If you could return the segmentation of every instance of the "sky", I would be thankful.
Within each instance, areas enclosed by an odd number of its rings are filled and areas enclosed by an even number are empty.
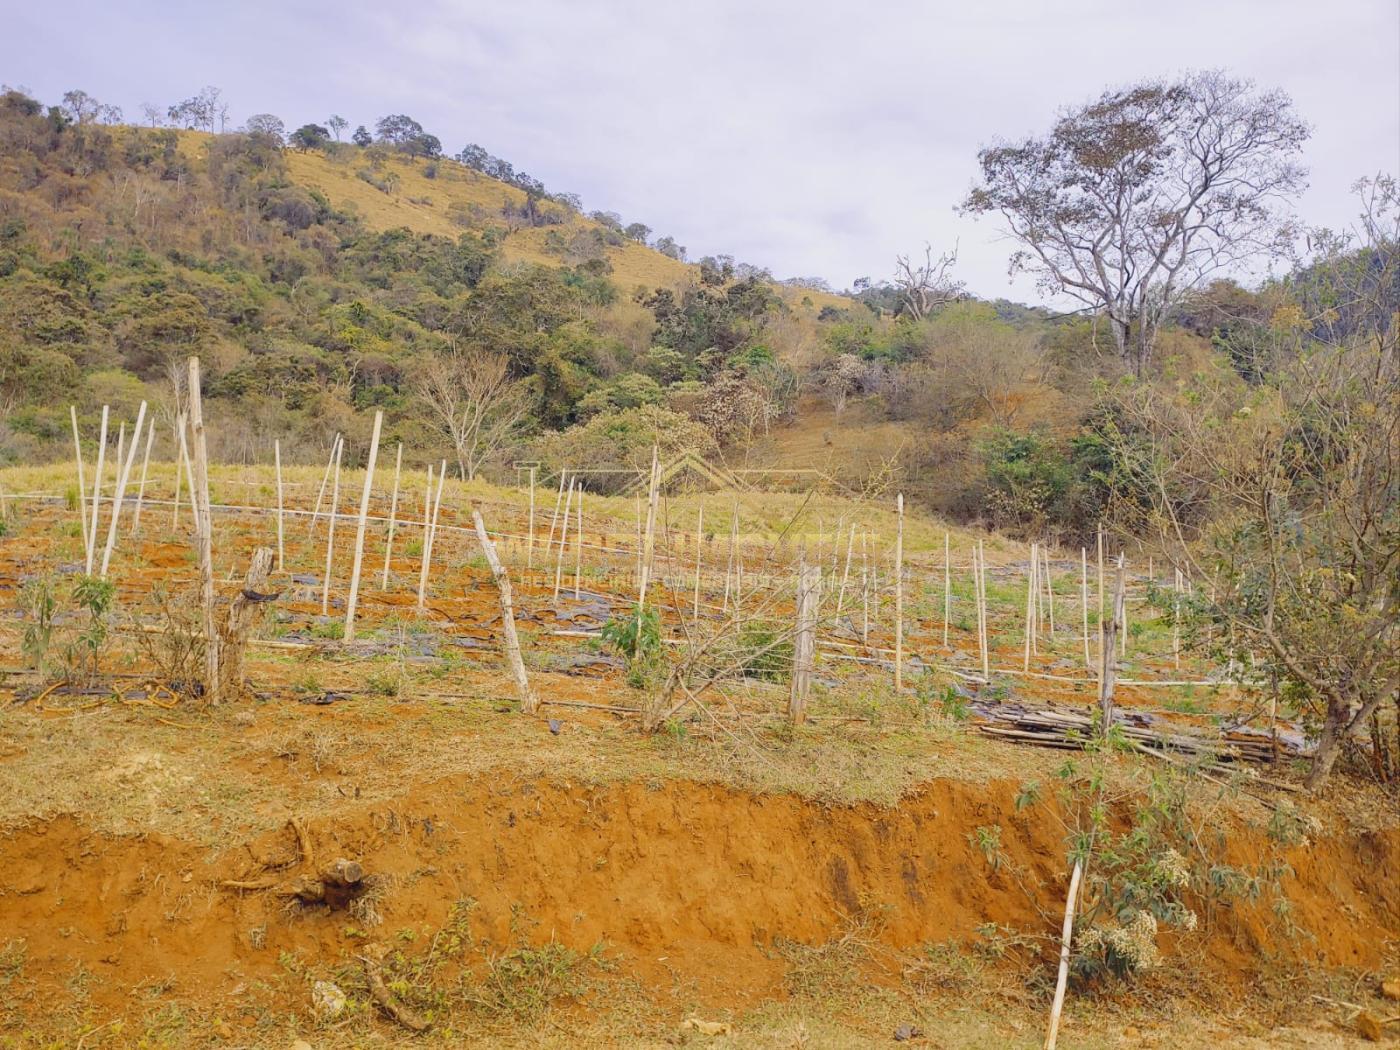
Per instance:
[[[77,86],[139,120],[142,102],[167,106],[211,84],[223,89],[234,126],[252,113],[273,112],[292,127],[337,113],[368,126],[387,113],[408,113],[441,139],[448,154],[476,142],[557,190],[578,192],[588,209],[612,210],[687,245],[691,258],[724,252],[784,276],[820,276],[842,289],[859,277],[888,278],[897,254],[959,249],[958,275],[981,297],[1039,298],[1030,279],[1006,276],[1011,247],[994,220],[959,216],[955,208],[974,182],[978,147],[1049,130],[1057,110],[1138,78],[1217,67],[1289,93],[1314,132],[1305,156],[1311,183],[1296,210],[1309,225],[1345,226],[1354,213],[1349,187],[1363,174],[1400,173],[1400,4],[1393,0],[1112,0],[979,0],[845,4],[754,0],[512,0],[488,5],[467,0],[423,0],[412,4],[242,0],[231,5],[76,0],[52,10],[25,0],[0,0],[0,83],[25,87],[48,103]]]

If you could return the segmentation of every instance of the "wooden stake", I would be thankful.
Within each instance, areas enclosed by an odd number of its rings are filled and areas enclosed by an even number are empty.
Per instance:
[[[367,519],[383,418],[383,411],[376,411],[361,497],[353,556],[349,595],[347,601],[344,639],[347,643],[353,640]]]
[[[982,662],[984,679],[990,681],[990,672],[989,633],[986,582],[987,573],[986,566],[984,541],[978,539],[979,587],[981,645]]]
[[[198,524],[194,517],[198,512],[194,491],[194,475],[191,461],[188,437],[189,423],[187,415],[182,414],[179,418],[179,433],[178,438],[180,462],[183,467],[189,498],[189,510],[192,524],[198,529]]]
[[[381,591],[387,589],[395,530],[403,446],[399,441],[397,449],[393,489],[387,535],[381,587]]]
[[[553,594],[553,601],[558,602],[560,592],[563,562],[567,544],[567,534],[569,529],[570,517],[575,487],[575,483],[571,479],[565,499],[559,538],[559,544],[555,557],[555,568]]]
[[[214,578],[212,555],[212,516],[209,497],[207,445],[202,410],[200,363],[198,357],[190,357],[188,364],[188,391],[189,421],[193,447],[193,469],[190,475],[192,510],[195,518],[196,542],[201,583],[201,600],[206,641],[206,700],[212,704],[219,703],[220,636],[216,628]]]
[[[1126,591],[1125,591],[1121,616],[1121,622],[1119,630],[1119,652],[1120,658],[1126,659],[1127,653],[1128,627],[1127,604]],[[1125,556],[1120,555],[1120,560],[1124,560],[1124,565],[1126,565]]]
[[[1053,580],[1051,560],[1042,550],[1040,560],[1040,572],[1044,585],[1044,590],[1048,615],[1048,643],[1053,644],[1055,632]]]
[[[336,521],[338,513],[339,478],[343,446],[343,441],[336,442],[333,463],[333,478],[331,502],[329,511],[326,556],[323,582],[322,615],[328,615],[329,607],[329,592],[333,563],[333,546]]]
[[[1115,635],[1120,628],[1124,599],[1124,558],[1120,555],[1118,560],[1112,612],[1104,633],[1105,643],[1102,656],[1099,691],[1100,732],[1106,734],[1113,723],[1114,711],[1114,698],[1117,670]]]
[[[1105,616],[1104,558],[1104,535],[1101,525],[1097,532],[1098,597],[1098,625],[1099,659],[1101,665],[1103,661],[1103,651],[1105,632],[1104,620]]]
[[[172,511],[172,530],[178,526],[178,515],[182,470],[187,470],[188,460],[186,437],[186,415],[178,412],[173,424],[172,445],[172,456],[175,461],[175,481]]]
[[[536,477],[537,467],[533,465],[528,468],[529,476],[529,508],[527,542],[527,570],[533,570],[533,548],[536,505]]]
[[[583,554],[583,507],[584,491],[580,480],[578,487],[578,494],[576,516],[575,543],[575,579],[574,592],[576,602],[581,596],[581,566]]]
[[[342,438],[338,432],[334,438],[332,448],[319,490],[314,509],[308,526],[309,532],[314,533],[314,528],[320,513],[324,496],[334,465],[338,460]]]
[[[80,511],[80,518],[86,553],[90,531],[87,518],[86,484],[80,436],[76,413],[76,405],[70,405],[70,416],[74,441],[78,483],[78,494],[77,501]]]
[[[567,469],[560,471],[559,488],[556,497],[556,503],[551,516],[550,529],[544,554],[547,560],[551,551],[560,510],[564,494],[567,475]]]
[[[843,611],[844,596],[849,579],[856,527],[854,522],[850,528],[843,570],[837,598],[836,611],[838,615]]]
[[[279,573],[284,571],[284,500],[282,470],[280,455],[280,439],[274,439],[275,470],[277,490],[277,569]]]
[[[658,507],[660,481],[659,448],[654,444],[649,486],[646,525],[643,541],[643,559],[640,578],[638,608],[645,607],[646,594],[653,561],[655,540],[654,534]]]
[[[1092,661],[1088,621],[1089,600],[1088,595],[1087,552],[1085,548],[1081,546],[1081,596],[1084,654],[1086,669],[1092,668]]]
[[[1056,1050],[1058,1032],[1066,991],[1070,959],[1074,916],[1082,872],[1081,864],[1076,860],[1072,873],[1066,903],[1062,928],[1062,939],[1057,982],[1050,1017],[1045,1050]]]
[[[503,647],[520,699],[523,714],[534,714],[538,707],[538,700],[530,688],[520,648],[513,609],[511,585],[507,574],[490,539],[479,511],[473,507],[472,516],[478,539],[481,544],[499,594],[502,612]]]
[[[124,498],[125,491],[135,459],[142,427],[145,421],[147,402],[141,401],[129,451],[125,458],[119,457],[117,467],[118,475],[113,498],[113,508],[99,574],[104,580],[107,575],[111,556],[116,540],[120,513]]]
[[[133,536],[139,529],[150,456],[155,428],[153,419],[146,427],[146,440],[141,474],[138,489],[138,494],[134,513],[132,531]]]
[[[698,627],[700,615],[700,603],[703,550],[703,517],[704,505],[702,500],[699,505],[697,518],[693,613],[693,618]]]
[[[736,562],[736,556],[739,522],[739,514],[738,501],[736,500],[733,506],[725,580],[723,610],[728,613],[732,577],[733,578]]]
[[[430,519],[425,516],[425,531],[423,553],[420,575],[417,609],[420,614],[425,610],[426,592],[430,569],[431,555],[435,540],[446,471],[446,460],[442,459],[438,472],[436,491],[432,500],[432,510]],[[430,467],[429,479],[430,487],[432,475]]]
[[[950,552],[950,535],[945,529],[944,589],[943,622],[943,648],[947,648],[949,644],[949,628],[951,601]]]
[[[904,521],[904,494],[898,493],[896,502],[897,518],[897,526],[894,559],[895,614],[894,662],[894,687],[897,693],[902,689],[903,639],[903,543]]]
[[[868,646],[869,638],[870,614],[870,580],[868,554],[867,534],[862,531],[862,543],[861,547],[862,563],[862,602],[863,606],[862,617],[862,645]]]
[[[125,456],[125,425],[124,420],[119,425],[118,443],[116,452],[115,469],[119,475]]]
[[[799,555],[792,678],[789,706],[789,720],[796,725],[804,722],[806,717],[806,702],[810,690],[815,658],[815,642],[816,610],[820,588],[821,572],[819,564],[807,565],[804,552]]]
[[[1175,668],[1180,669],[1180,596],[1182,588],[1182,573],[1178,567],[1174,573],[1173,588],[1172,615],[1173,627],[1173,654]]]
[[[1035,628],[1036,604],[1036,546],[1033,542],[1029,550],[1028,564],[1027,591],[1025,615],[1023,672],[1029,671]]]
[[[86,549],[85,572],[88,576],[92,574],[99,517],[100,496],[106,444],[109,412],[109,407],[104,404],[101,419],[100,434],[97,453],[90,519],[90,532],[86,539]]]

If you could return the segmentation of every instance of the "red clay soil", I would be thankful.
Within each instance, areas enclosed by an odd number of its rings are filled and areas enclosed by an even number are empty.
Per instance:
[[[405,927],[424,932],[443,926],[455,901],[473,897],[472,933],[502,946],[513,943],[512,919],[528,919],[534,941],[556,940],[582,951],[602,941],[623,969],[660,988],[686,978],[702,1001],[739,1009],[782,993],[783,961],[771,948],[777,938],[820,945],[863,916],[892,947],[971,938],[985,922],[1041,932],[1047,924],[1022,884],[1033,888],[1047,913],[1063,907],[1063,829],[1014,805],[1015,783],[933,782],[896,808],[823,806],[788,796],[758,796],[687,782],[577,786],[476,779],[420,784],[391,806],[353,807],[308,826],[316,865],[341,856],[359,859],[370,873],[392,876],[372,937],[387,940]],[[157,835],[111,839],[63,818],[12,831],[0,839],[0,946],[15,938],[27,942],[26,980],[37,982],[25,1011],[63,1002],[65,983],[80,965],[97,977],[87,992],[107,1017],[133,1010],[130,992],[142,984],[174,977],[178,995],[236,1011],[258,996],[270,996],[283,951],[329,966],[364,951],[363,933],[344,912],[289,908],[275,893],[221,889],[220,880],[298,871],[298,841],[289,827],[218,857]],[[1351,967],[1374,967],[1400,927],[1400,830],[1324,840],[1285,852],[1295,874],[1283,882],[1295,922],[1307,935],[1289,938],[1279,930],[1268,901],[1219,909],[1203,918],[1204,962],[1221,985],[1244,980],[1262,956]],[[1005,861],[994,873],[968,833],[1000,824]],[[1244,831],[1233,837],[1234,864],[1263,863],[1271,847],[1261,836]]]

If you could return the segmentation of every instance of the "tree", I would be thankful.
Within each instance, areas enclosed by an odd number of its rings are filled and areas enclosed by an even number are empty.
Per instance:
[[[228,107],[219,88],[207,85],[196,95],[170,107],[168,111],[169,119],[175,124],[191,129],[201,128],[212,133],[217,122],[221,132],[227,120]]]
[[[332,114],[327,121],[327,125],[334,135],[336,140],[340,140],[341,133],[348,126],[348,122],[344,117],[337,114]]]
[[[283,142],[285,134],[285,126],[282,120],[273,114],[261,113],[249,117],[245,123],[245,128],[249,133],[263,135],[277,140],[279,145]]]
[[[1104,315],[1117,352],[1140,375],[1148,365],[1160,325],[1183,296],[1217,273],[1286,249],[1292,232],[1277,207],[1303,190],[1305,172],[1295,161],[1310,133],[1282,91],[1257,92],[1251,83],[1211,70],[1172,81],[1154,80],[1107,92],[1087,105],[1063,112],[1047,136],[983,148],[978,155],[982,179],[962,205],[972,215],[998,213],[1021,248],[1012,255],[1010,273],[1031,272],[1047,293],[1067,296]]]
[[[473,480],[481,466],[519,433],[531,406],[531,398],[527,386],[511,375],[507,356],[486,350],[468,349],[434,357],[423,370],[417,386],[417,394],[451,440],[463,480]]]
[[[84,91],[76,89],[64,93],[60,109],[74,125],[83,126],[92,123],[102,123],[113,124],[121,122],[122,114],[120,107],[104,104]]]
[[[470,143],[457,155],[457,159],[464,165],[476,171],[484,171],[492,158],[488,151],[479,145]]]
[[[408,143],[424,135],[424,129],[420,123],[405,114],[393,114],[381,118],[376,125],[377,137],[382,141],[397,145]]]
[[[686,248],[675,241],[670,235],[658,239],[654,246],[657,251],[673,259],[680,261],[685,261],[686,255]]]
[[[352,142],[359,147],[367,147],[372,144],[373,138],[364,125],[358,125],[352,136]]]
[[[923,263],[912,262],[908,255],[896,256],[895,286],[899,292],[901,301],[900,311],[917,321],[923,319],[940,307],[961,298],[964,292],[963,285],[949,275],[957,260],[957,247],[934,260],[930,246],[926,243]]]
[[[141,108],[143,116],[151,128],[155,128],[159,126],[167,113],[159,107],[150,103],[143,103]]]
[[[1400,357],[1395,306],[1400,290],[1400,201],[1393,179],[1362,183],[1365,211],[1355,239],[1317,232],[1323,254],[1289,281],[1295,301],[1280,305],[1259,337],[1274,340],[1278,352],[1263,355],[1264,370],[1252,385],[1225,368],[1218,376],[1194,375],[1183,392],[1135,383],[1121,399],[1115,452],[1136,499],[1120,499],[1119,514],[1129,528],[1154,531],[1198,583],[1188,608],[1217,653],[1239,663],[1257,660],[1317,731],[1317,746],[1306,785],[1321,789],[1348,740],[1371,731],[1370,763],[1382,780],[1400,777],[1400,736],[1385,746],[1379,708],[1400,703]],[[1337,340],[1330,325],[1344,315],[1350,322]]]
[[[322,149],[327,145],[330,139],[330,133],[325,127],[313,123],[303,125],[289,136],[290,143],[303,152],[314,149]]]
[[[624,231],[625,236],[638,243],[645,244],[652,232],[650,227],[640,222],[634,222],[627,225]]]

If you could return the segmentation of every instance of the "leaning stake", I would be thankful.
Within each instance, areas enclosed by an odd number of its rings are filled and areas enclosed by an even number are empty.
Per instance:
[[[383,411],[376,411],[361,497],[353,556],[350,586],[347,602],[344,639],[347,643],[353,640],[367,518],[383,418]]]

